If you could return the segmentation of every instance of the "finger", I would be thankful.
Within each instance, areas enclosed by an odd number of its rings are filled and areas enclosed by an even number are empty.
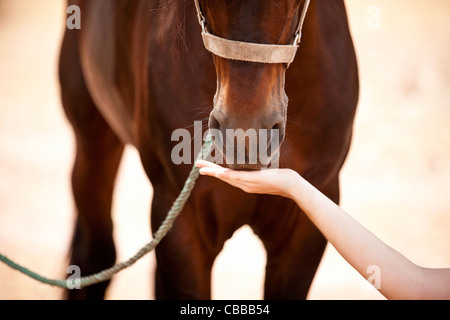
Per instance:
[[[208,168],[201,168],[199,172],[201,175],[214,177],[226,183],[238,188],[243,189],[246,187],[245,182],[244,184],[237,180],[232,178],[229,178],[226,174],[226,172],[231,170],[226,169]]]
[[[225,182],[234,187],[236,187],[248,193],[259,193],[257,190],[259,189],[251,182],[244,182],[230,179],[224,178],[219,176],[218,178],[224,182]]]
[[[229,169],[205,168],[201,168],[199,172],[201,175],[205,175],[217,178],[222,181],[249,193],[259,193],[258,189],[253,180],[251,179],[246,180],[241,177],[244,175],[249,174],[253,176],[254,172],[236,171]]]
[[[259,172],[255,171],[244,171],[226,170],[222,170],[217,172],[217,177],[222,178],[229,180],[239,181],[244,182],[248,182],[255,181],[259,178],[258,177]]]
[[[207,167],[204,167],[200,168],[199,173],[202,175],[210,176],[218,178],[228,183],[237,182],[239,179],[236,178],[236,176],[230,176],[228,173],[232,172],[234,170],[226,169],[225,169],[221,167],[218,168],[214,167],[215,168]]]
[[[196,162],[196,166],[200,168],[202,168],[206,167],[210,168],[225,169],[219,165],[208,161],[203,160],[199,160],[197,161]]]
[[[205,167],[201,167],[199,171],[200,175],[213,176],[215,176],[217,172],[217,169]]]
[[[223,168],[216,168],[204,167],[200,169],[199,173],[202,175],[206,175],[211,176],[218,177],[218,174],[222,173],[222,172],[227,170]]]
[[[222,175],[218,174],[216,174],[215,177],[216,177],[220,180],[234,187],[235,187],[239,188],[243,190],[246,186],[245,182],[244,184],[239,181],[232,179],[230,179]]]

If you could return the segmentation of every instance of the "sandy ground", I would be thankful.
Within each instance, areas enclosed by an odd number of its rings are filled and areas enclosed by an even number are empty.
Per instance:
[[[450,3],[446,0],[347,0],[348,10],[360,66],[361,80],[361,98],[355,126],[355,136],[349,157],[342,172],[342,207],[383,240],[417,264],[428,267],[450,267],[450,202],[448,190],[450,174],[450,66],[448,55],[450,44]],[[68,277],[64,273],[74,216],[69,180],[73,156],[73,136],[60,106],[56,69],[57,56],[65,19],[65,2],[60,0],[0,0],[0,252],[48,277]],[[125,260],[150,239],[149,226],[149,211],[152,189],[144,174],[136,152],[130,148],[126,154],[120,170],[113,211],[119,260]],[[214,266],[213,299],[262,299],[265,254],[260,243],[249,228],[242,228],[228,243]],[[310,292],[309,299],[383,299],[371,285],[340,257],[330,244],[324,256]],[[150,254],[136,265],[115,277],[107,295],[107,299],[152,299],[154,256]],[[0,264],[0,299],[61,299],[61,290],[42,285]],[[380,14],[380,28],[374,29],[377,9]]]

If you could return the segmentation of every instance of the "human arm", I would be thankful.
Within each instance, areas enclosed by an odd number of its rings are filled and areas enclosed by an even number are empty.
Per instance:
[[[201,167],[200,174],[214,176],[249,193],[264,193],[284,196],[293,199],[336,249],[364,278],[368,277],[367,271],[369,266],[376,266],[380,273],[380,292],[389,299],[450,299],[450,269],[436,269],[422,268],[414,264],[398,252],[385,244],[378,238],[354,219],[297,173],[289,169],[279,169],[267,170],[262,173],[258,171],[249,172],[228,170],[217,165],[202,161],[197,164]]]

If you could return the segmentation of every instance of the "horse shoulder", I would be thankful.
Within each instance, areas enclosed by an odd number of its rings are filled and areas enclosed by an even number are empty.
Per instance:
[[[116,18],[117,3],[113,1],[88,0],[90,1],[82,1],[83,25],[80,33],[79,44],[81,63],[86,84],[95,103],[100,112],[110,126],[124,143],[133,143],[133,120],[132,113],[127,105],[121,88],[117,81],[117,68],[119,63],[117,49]]]

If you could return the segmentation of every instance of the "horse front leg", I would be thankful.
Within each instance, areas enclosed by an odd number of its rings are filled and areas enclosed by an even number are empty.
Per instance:
[[[218,253],[211,252],[205,244],[199,235],[198,230],[189,208],[185,208],[175,222],[173,227],[167,235],[155,249],[157,265],[155,276],[155,298],[159,300],[206,300],[211,298],[211,272],[214,260]],[[158,196],[159,192],[155,192],[155,197],[152,208],[152,228],[155,233],[162,220],[161,217],[165,215],[169,209],[172,203],[171,199],[166,202]]]
[[[110,141],[101,141],[95,139],[77,142],[77,154],[72,176],[73,193],[77,211],[77,217],[75,230],[73,238],[70,264],[79,266],[82,276],[93,274],[113,265],[116,258],[115,248],[113,240],[113,225],[111,217],[111,206],[116,173],[122,154],[123,146],[111,137],[105,138]],[[69,299],[103,299],[109,281],[80,290],[72,289],[69,293]]]
[[[255,221],[252,227],[263,242],[267,251],[267,260],[264,298],[269,300],[278,299],[301,300],[306,299],[312,282],[322,257],[327,241],[321,233],[293,201],[281,198],[266,198],[263,204],[267,211],[263,214],[272,218],[260,220],[265,222]],[[337,203],[339,199],[339,183],[337,177],[321,191]],[[271,200],[272,206],[266,203]]]
[[[176,220],[172,228],[166,236],[155,249],[157,264],[155,279],[155,298],[159,300],[206,300],[211,298],[211,272],[214,261],[219,252],[210,248],[206,243],[196,219],[194,212],[188,202],[185,207]],[[158,229],[175,199],[176,195],[170,196],[170,191],[165,188],[154,186],[154,198],[152,204],[152,229],[154,233]]]
[[[123,144],[109,127],[98,111],[90,95],[85,83],[79,59],[76,36],[73,32],[68,32],[65,36],[61,53],[60,70],[61,93],[64,109],[74,131],[76,140],[76,158],[72,173],[72,183],[73,195],[77,213],[76,227],[73,238],[70,264],[78,266],[81,271],[81,276],[89,275],[115,264],[115,250],[112,233],[111,205],[115,179],[124,148]],[[68,293],[69,299],[103,299],[108,282],[104,282],[81,290],[74,289]]]

